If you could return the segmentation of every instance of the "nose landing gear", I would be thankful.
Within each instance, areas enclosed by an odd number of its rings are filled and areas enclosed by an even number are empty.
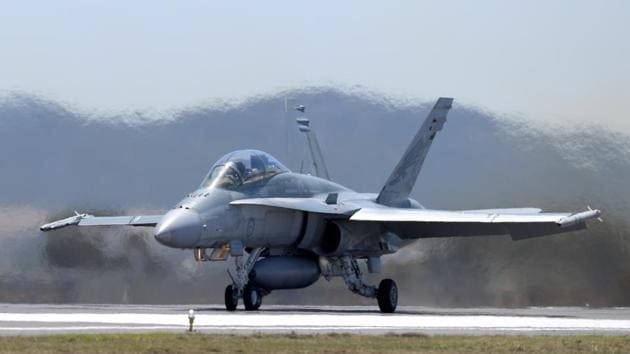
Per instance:
[[[238,291],[234,289],[233,285],[228,285],[225,290],[225,302],[226,310],[229,311],[235,311],[238,305]]]
[[[243,297],[244,306],[247,311],[251,311],[258,310],[262,302],[263,295],[261,291],[255,287],[250,285],[247,285],[244,290]]]
[[[232,280],[232,284],[227,286],[225,290],[225,305],[227,311],[235,311],[238,305],[239,298],[242,298],[246,311],[252,311],[257,310],[261,305],[264,294],[261,290],[248,284],[248,275],[264,249],[262,248],[255,248],[249,255],[246,262],[243,262],[243,254],[234,256],[235,264],[235,275],[228,269],[228,274]]]

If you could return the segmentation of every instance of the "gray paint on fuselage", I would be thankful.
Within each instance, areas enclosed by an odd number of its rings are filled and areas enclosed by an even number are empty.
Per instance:
[[[299,240],[306,229],[302,224],[307,218],[304,212],[286,209],[261,206],[242,208],[244,207],[230,205],[230,201],[249,198],[284,197],[299,197],[306,198],[335,192],[342,193],[357,194],[342,186],[327,180],[308,175],[286,172],[242,186],[235,190],[217,188],[209,189],[199,189],[191,193],[177,204],[176,208],[191,209],[199,213],[204,226],[199,242],[186,248],[201,247],[218,247],[235,238],[241,240],[246,247],[285,247],[293,245]],[[314,222],[317,218],[311,218]]]

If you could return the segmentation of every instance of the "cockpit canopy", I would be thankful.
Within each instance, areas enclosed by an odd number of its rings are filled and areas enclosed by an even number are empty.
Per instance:
[[[227,154],[220,159],[211,167],[209,172],[202,182],[200,188],[214,188],[235,189],[243,185],[264,179],[280,173],[289,172],[289,170],[272,156],[264,152],[256,150],[239,150]]]

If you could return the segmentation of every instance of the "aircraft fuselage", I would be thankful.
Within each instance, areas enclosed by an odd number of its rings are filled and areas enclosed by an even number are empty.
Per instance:
[[[198,247],[209,248],[217,247],[234,239],[243,240],[245,247],[287,247],[295,244],[305,232],[306,215],[301,211],[262,207],[242,209],[229,203],[233,201],[248,198],[293,197],[312,197],[316,195],[350,190],[336,183],[313,176],[286,172],[250,184],[236,190],[213,188],[200,188],[191,193],[168,212],[156,227],[155,236],[158,241],[166,246],[178,248],[194,248]]]

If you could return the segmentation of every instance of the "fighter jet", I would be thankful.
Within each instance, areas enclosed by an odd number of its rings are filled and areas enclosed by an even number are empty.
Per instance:
[[[191,249],[198,262],[234,260],[234,265],[228,272],[232,282],[225,288],[225,306],[228,311],[235,311],[241,298],[246,310],[257,310],[261,305],[263,297],[276,290],[308,287],[321,278],[342,277],[349,290],[364,297],[375,298],[382,313],[391,313],[396,310],[398,299],[397,285],[392,279],[383,279],[378,286],[366,283],[363,273],[380,273],[382,256],[394,253],[418,239],[426,238],[495,235],[510,235],[514,241],[584,229],[586,220],[600,217],[601,211],[592,209],[577,213],[549,213],[537,208],[523,208],[450,211],[427,209],[410,196],[424,161],[438,131],[442,130],[453,98],[439,98],[383,186],[379,193],[359,193],[330,180],[318,143],[307,119],[302,117],[297,120],[301,132],[306,133],[316,175],[294,173],[269,154],[255,150],[240,150],[226,154],[213,165],[198,187],[163,215],[113,216],[98,216],[80,214],[41,226],[41,230],[46,231],[74,225],[83,226],[124,225],[154,227],[154,237],[159,243],[172,248]]]

